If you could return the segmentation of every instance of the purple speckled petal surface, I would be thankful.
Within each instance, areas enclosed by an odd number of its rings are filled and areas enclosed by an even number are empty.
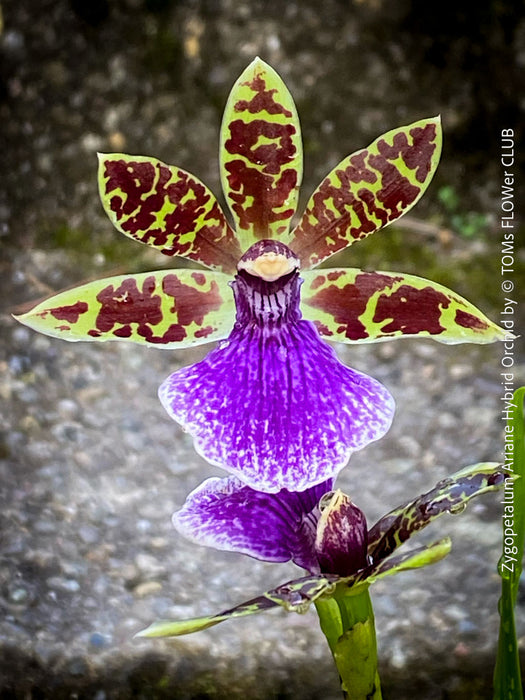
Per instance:
[[[207,479],[188,496],[183,507],[173,515],[173,523],[178,532],[191,541],[218,549],[243,553],[264,561],[283,562],[291,560],[311,573],[319,573],[319,567],[314,548],[317,520],[319,516],[318,503],[321,497],[332,488],[333,482],[330,480],[305,491],[297,493],[285,491],[273,494],[256,491],[247,486],[235,477]]]
[[[249,275],[238,275],[233,285],[237,306],[237,322],[230,336],[200,362],[172,374],[159,389],[159,397],[171,417],[193,436],[196,449],[206,460],[231,472],[254,489],[275,493],[283,489],[301,491],[335,476],[345,465],[353,452],[380,438],[390,427],[394,411],[394,400],[381,383],[342,364],[332,349],[321,339],[312,323],[301,319],[298,305],[300,278],[294,274],[274,283],[255,282]]]

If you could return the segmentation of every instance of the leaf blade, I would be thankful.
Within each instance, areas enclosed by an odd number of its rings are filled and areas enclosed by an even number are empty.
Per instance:
[[[154,637],[177,636],[203,630],[232,618],[247,616],[275,608],[281,607],[290,612],[306,613],[311,604],[322,596],[335,590],[335,583],[340,579],[336,575],[313,575],[294,580],[281,585],[255,598],[215,615],[202,617],[179,621],[157,621],[136,635],[140,637]]]
[[[178,621],[162,620],[153,623],[145,629],[137,633],[134,637],[168,637],[179,636],[207,629],[229,619],[251,615],[280,606],[274,602],[263,596],[258,597],[215,615],[201,617]]]

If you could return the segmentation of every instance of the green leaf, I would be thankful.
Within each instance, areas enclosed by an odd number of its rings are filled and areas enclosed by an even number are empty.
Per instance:
[[[506,475],[497,463],[487,462],[469,466],[439,482],[433,489],[382,517],[369,531],[368,555],[376,562],[383,560],[415,533],[425,527],[431,522],[447,512],[455,514],[461,512],[471,499],[484,493],[502,488]]]
[[[283,607],[289,612],[305,613],[308,609],[310,605],[323,596],[332,594],[335,590],[336,583],[340,580],[339,576],[332,574],[319,574],[305,577],[291,581],[276,588],[264,594],[267,597]]]
[[[391,131],[379,137],[367,148],[357,151],[340,162],[323,181],[308,201],[305,212],[292,234],[290,247],[300,257],[303,270],[313,267],[350,244],[375,232],[397,219],[415,205],[427,188],[437,167],[440,158],[442,138],[440,118],[436,117],[418,121]]]
[[[168,165],[154,158],[121,154],[99,154],[99,165],[98,176],[100,197],[106,212],[117,229],[129,237],[146,244],[169,256],[177,255],[190,258],[208,267],[226,272],[234,272],[241,253],[238,242],[216,199],[209,189],[194,176],[179,168]]]
[[[156,622],[136,635],[142,637],[167,637],[178,636],[206,629],[229,619],[251,615],[282,606],[287,612],[305,613],[313,603],[334,595],[346,595],[350,586],[354,595],[364,592],[369,584],[388,575],[434,563],[444,557],[450,549],[450,542],[448,538],[427,547],[422,547],[395,557],[391,557],[349,577],[343,577],[333,574],[325,574],[313,575],[290,581],[255,598],[218,614],[179,621],[164,620]]]
[[[15,318],[22,323],[44,334],[70,341],[86,340],[93,341],[118,340],[170,348],[181,348],[209,342],[227,337],[233,326],[235,314],[233,296],[229,284],[229,276],[216,272],[187,270],[161,271],[112,277],[92,282],[62,292],[43,301],[27,313]]]
[[[289,238],[290,221],[296,209],[298,192],[302,177],[302,150],[299,120],[292,97],[279,75],[268,65],[257,57],[245,70],[234,85],[227,102],[222,122],[220,144],[220,161],[221,179],[224,193],[236,224],[236,230],[244,250],[257,240],[275,238],[286,243]]]
[[[413,275],[390,272],[368,272],[354,268],[339,268],[302,272],[303,284],[301,290],[303,317],[314,322],[320,334],[327,339],[340,342],[359,343],[373,342],[401,337],[418,336],[430,337],[438,341],[451,344],[464,342],[487,343],[504,339],[506,332],[491,321],[471,303],[442,285]]]

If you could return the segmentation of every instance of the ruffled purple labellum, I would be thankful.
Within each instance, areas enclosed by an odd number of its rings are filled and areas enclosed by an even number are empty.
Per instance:
[[[232,284],[237,309],[236,322],[230,337],[199,363],[175,372],[160,387],[159,396],[168,413],[194,437],[196,449],[210,462],[232,472],[255,489],[275,493],[281,490],[300,491],[333,477],[344,467],[352,452],[381,437],[390,427],[394,411],[394,399],[379,382],[342,364],[332,349],[320,338],[314,324],[301,319],[299,307],[301,281],[293,253],[282,243],[269,241],[257,243],[241,260],[238,274]]]
[[[315,548],[321,572],[337,574],[341,576],[348,576],[366,567],[368,563],[367,552],[367,523],[363,512],[352,503],[349,497],[339,490],[325,494],[321,500],[320,505],[321,514],[318,522]]]
[[[311,573],[320,573],[314,545],[319,514],[318,502],[323,495],[332,488],[333,482],[330,480],[305,491],[296,493],[283,490],[277,494],[264,493],[250,488],[234,476],[225,479],[211,478],[205,481],[188,496],[183,507],[173,515],[173,523],[178,532],[191,541],[218,549],[243,553],[263,561],[282,562],[291,560]]]

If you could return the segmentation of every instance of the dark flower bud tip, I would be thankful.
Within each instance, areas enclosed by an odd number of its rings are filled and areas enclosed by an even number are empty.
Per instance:
[[[320,566],[321,572],[337,574],[341,576],[348,576],[363,568],[367,565],[367,526],[365,517],[361,510],[352,503],[349,497],[337,489],[324,495],[319,504],[321,514],[317,527],[315,547]]]

